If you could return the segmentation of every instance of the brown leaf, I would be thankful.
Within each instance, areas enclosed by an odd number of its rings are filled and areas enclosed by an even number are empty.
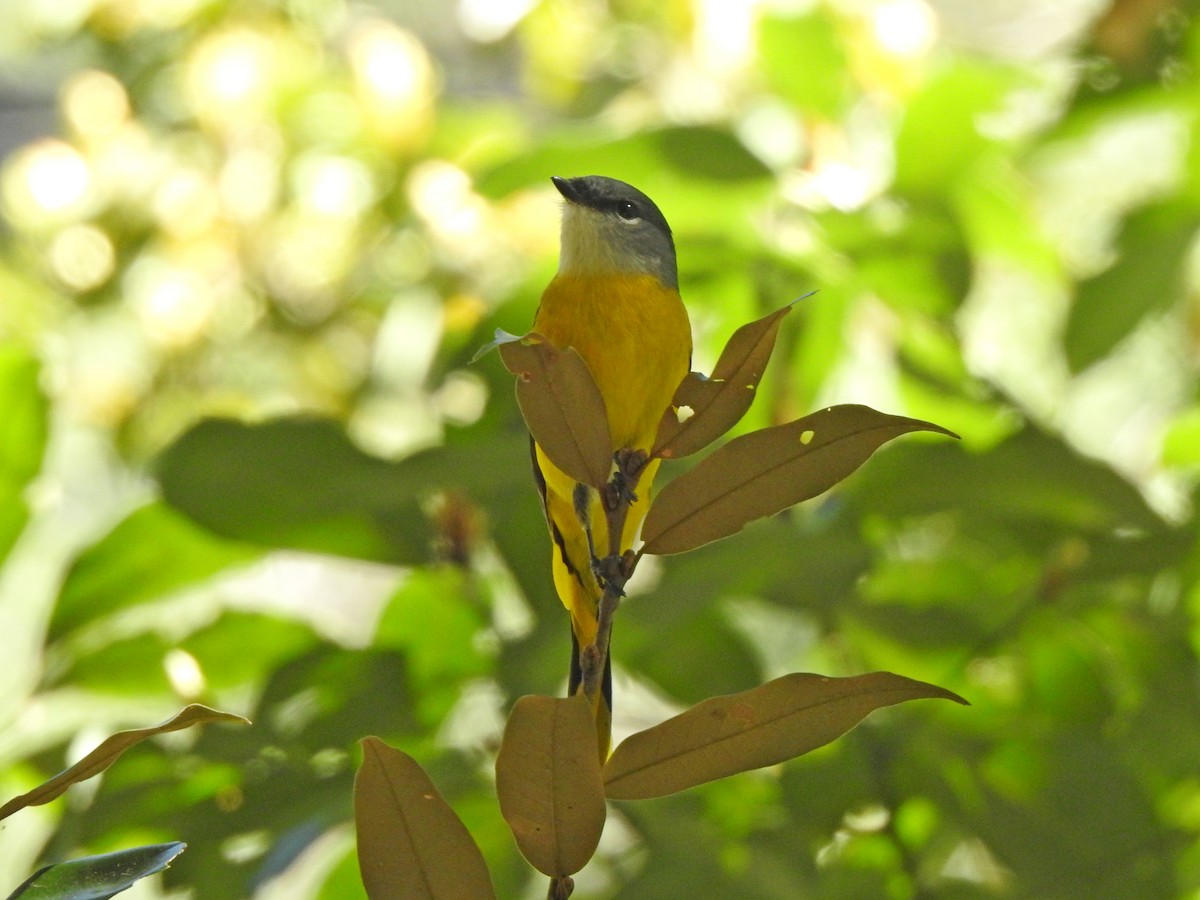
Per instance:
[[[711,376],[707,377],[695,372],[689,373],[680,385],[660,424],[652,457],[679,458],[696,452],[714,441],[735,425],[749,408],[774,346],[782,318],[791,310],[793,303],[767,316],[739,328],[726,344]],[[690,415],[681,419],[682,410],[690,410]]]
[[[516,391],[518,402],[530,433],[555,465],[576,481],[601,489],[607,482],[611,471],[613,451],[604,401],[585,362],[573,348],[560,350],[540,335],[531,332],[519,340],[500,343],[499,351],[506,367],[518,377]]]
[[[663,796],[740,772],[780,763],[827,744],[843,734],[876,709],[914,699],[941,698],[967,704],[961,697],[940,687],[885,672],[836,679],[808,673],[792,673],[745,692],[706,700],[653,728],[634,734],[619,745],[604,767],[606,795],[611,799],[644,799]]]
[[[508,823],[525,858],[540,871],[552,877],[570,876],[582,868],[594,854],[603,830],[606,812],[599,757],[596,752],[597,739],[591,706],[582,693],[566,699],[527,695],[516,702],[508,721],[496,763],[497,791],[502,814]]]
[[[684,552],[739,531],[748,522],[767,516],[822,493],[857,469],[877,448],[892,438],[914,431],[931,431],[955,437],[953,433],[932,423],[881,413],[864,406],[845,405],[828,408],[785,425],[761,430],[731,440],[685,474],[668,483],[653,502],[643,526],[643,552],[664,555]]]
[[[32,790],[5,803],[0,809],[0,821],[23,807],[45,804],[61,795],[72,785],[102,772],[114,763],[126,750],[152,736],[180,730],[202,723],[223,721],[250,724],[244,717],[216,710],[197,704],[186,707],[172,718],[158,725],[146,728],[119,732],[109,737],[75,764]]]
[[[415,759],[372,736],[361,741],[365,757],[355,779],[354,798],[358,861],[363,884],[370,900],[471,900],[496,897],[482,854],[459,818],[441,796]]]

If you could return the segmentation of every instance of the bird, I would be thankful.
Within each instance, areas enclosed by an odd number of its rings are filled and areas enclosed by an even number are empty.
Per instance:
[[[651,451],[660,422],[691,365],[692,339],[688,314],[680,295],[675,245],[669,223],[653,200],[635,187],[609,176],[553,177],[551,181],[563,198],[558,270],[541,297],[532,330],[560,349],[573,348],[586,364],[604,401],[613,451]],[[603,589],[594,570],[592,550],[603,557],[610,547],[602,497],[594,489],[583,494],[573,479],[558,469],[531,437],[533,469],[552,541],[552,574],[556,592],[571,616],[572,647],[568,693],[575,694],[582,683],[581,651],[596,641],[598,607]],[[618,546],[621,553],[630,549],[646,514],[659,461],[651,458],[622,490],[630,504]],[[594,699],[599,755],[605,760],[611,745],[612,676],[607,652],[601,690]]]

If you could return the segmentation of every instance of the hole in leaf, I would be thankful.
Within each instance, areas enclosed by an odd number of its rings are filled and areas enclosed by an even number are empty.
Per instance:
[[[681,405],[675,409],[677,421],[682,424],[690,419],[695,413],[694,409],[687,405]]]
[[[812,430],[804,430],[800,436],[800,443],[807,446],[813,439],[816,433]]]

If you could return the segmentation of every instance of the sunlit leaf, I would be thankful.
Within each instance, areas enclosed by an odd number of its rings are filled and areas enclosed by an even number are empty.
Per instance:
[[[363,761],[355,780],[354,801],[359,866],[364,886],[371,900],[441,900],[495,897],[492,884],[483,856],[460,819],[447,804],[418,763],[409,756],[372,736],[362,739]]]
[[[170,719],[156,726],[120,732],[109,737],[77,763],[32,790],[9,801],[0,808],[0,820],[27,806],[42,805],[58,797],[74,784],[92,777],[108,768],[129,748],[152,736],[180,730],[196,725],[214,722],[250,723],[242,716],[212,709],[198,704],[191,704]]]
[[[105,900],[129,888],[140,879],[166,869],[175,858],[186,849],[186,843],[172,842],[135,848],[48,865],[39,870],[12,893],[8,899],[47,900]]]
[[[1185,268],[1200,219],[1190,205],[1176,202],[1150,207],[1134,215],[1126,222],[1119,240],[1119,256],[1110,268],[1079,285],[1075,301],[1072,305],[1063,342],[1071,371],[1078,372],[1105,357],[1148,315],[1169,306],[1181,297],[1186,283]]]
[[[940,698],[966,704],[961,697],[943,688],[884,672],[844,678],[833,678],[807,673],[793,673],[742,693],[712,698],[654,727],[631,736],[619,745],[604,767],[605,794],[611,799],[642,799],[665,796],[705,782],[788,760],[829,743],[858,724],[869,712],[912,699]]]
[[[228,610],[212,623],[188,636],[177,646],[195,658],[210,689],[219,690],[239,685],[258,684],[290,660],[318,645],[318,639],[309,626],[275,616]],[[254,653],[246,653],[246,647],[254,647]]]
[[[1200,466],[1200,404],[1193,404],[1178,413],[1170,423],[1163,440],[1162,457],[1164,463],[1174,466]]]
[[[419,701],[414,711],[434,727],[461,697],[463,683],[472,677],[484,677],[490,670],[491,656],[480,645],[478,637],[484,626],[480,614],[477,596],[473,596],[471,579],[458,567],[415,569],[402,583],[383,610],[376,628],[373,645],[378,648],[395,648],[403,651],[407,668]]]
[[[69,571],[53,613],[50,633],[55,637],[89,622],[122,609],[159,598],[235,565],[248,562],[261,555],[261,548],[218,539],[165,504],[157,502],[139,508],[124,519],[108,534],[81,554]],[[171,565],[163,565],[163,559],[172,560]]]
[[[653,454],[665,458],[684,457],[703,448],[726,432],[739,421],[751,404],[774,346],[781,320],[793,307],[789,305],[739,328],[725,346],[711,376],[707,378],[695,372],[689,373],[677,390],[671,404],[660,424]]]
[[[942,198],[955,179],[997,142],[986,129],[978,127],[980,118],[997,111],[1010,91],[1022,85],[1023,75],[1017,68],[961,55],[923,84],[921,90],[908,104],[895,144],[896,158],[895,187],[900,192]]]
[[[525,695],[514,704],[496,762],[497,792],[502,813],[511,828],[523,855],[536,869],[553,877],[569,876],[583,867],[594,854],[604,825],[606,811],[599,758],[596,752],[596,731],[590,704],[581,693],[567,699]]]
[[[919,430],[953,434],[932,423],[880,413],[865,406],[847,405],[828,408],[786,425],[765,429],[732,440],[688,472],[666,485],[652,504],[643,528],[646,554],[678,554],[737,532],[748,522],[770,515],[824,492],[859,467],[882,444],[903,434]]]
[[[604,401],[585,362],[573,348],[561,350],[536,333],[530,333],[521,340],[500,345],[499,351],[506,367],[517,376],[517,397],[523,416],[532,436],[555,465],[578,482],[602,489],[608,480],[612,465],[612,444]]]
[[[15,344],[0,344],[0,419],[4,424],[0,434],[0,560],[5,556],[24,524],[28,513],[22,492],[40,469],[47,438],[47,402],[39,387],[40,370],[36,360],[28,351]]]
[[[789,101],[823,119],[838,117],[855,95],[852,71],[847,65],[845,46],[840,37],[835,14],[829,9],[818,6],[813,11],[800,15],[767,14],[763,16],[759,25],[759,53],[762,66],[772,86]],[[797,65],[797,60],[804,60],[804,65]]]

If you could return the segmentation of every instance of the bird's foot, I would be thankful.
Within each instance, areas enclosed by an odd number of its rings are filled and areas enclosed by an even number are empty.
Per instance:
[[[614,454],[616,470],[606,488],[605,501],[609,509],[616,509],[622,504],[629,506],[636,502],[638,498],[634,490],[638,482],[640,475],[648,460],[648,456],[645,450],[624,448]]]

